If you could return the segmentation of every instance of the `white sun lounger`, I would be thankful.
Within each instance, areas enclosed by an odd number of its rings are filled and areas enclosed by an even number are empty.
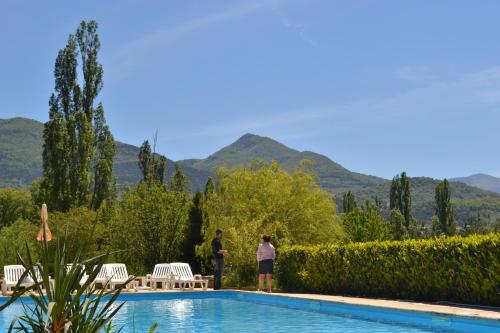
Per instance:
[[[186,287],[187,284],[192,291],[197,283],[206,291],[208,284],[208,280],[204,280],[200,274],[193,275],[189,264],[185,263],[171,263],[170,266],[172,272],[175,276],[175,281],[183,291]]]
[[[81,267],[83,274],[79,282],[80,286],[84,285],[87,281],[88,281],[89,277],[85,270],[85,266],[83,265],[77,264],[78,266],[82,266]],[[65,266],[68,273],[72,268],[73,264],[69,264]],[[93,282],[89,285],[91,286],[96,282]]]
[[[2,282],[2,294],[5,295],[7,291],[11,291],[13,286],[14,288],[22,276],[24,274],[25,270],[24,266],[20,265],[8,265],[4,267],[4,279]],[[25,276],[24,281],[19,285],[22,287],[28,287],[33,285],[34,281],[29,276]]]
[[[175,276],[171,269],[170,264],[164,263],[159,264],[155,265],[153,272],[150,276],[147,276],[147,280],[150,284],[152,290],[157,290],[157,283],[160,283],[162,289],[173,289],[175,282]]]
[[[109,280],[108,286],[109,284],[110,289],[114,290],[116,285],[127,283],[126,288],[129,289],[135,289],[137,292],[137,282],[132,279],[131,281],[127,282],[130,278],[136,278],[133,276],[128,274],[125,264],[117,263],[113,264],[105,264]]]
[[[108,272],[108,270],[105,264],[101,266],[101,268],[94,281],[94,283],[101,284],[102,286],[102,288],[107,288],[109,283],[110,278]]]

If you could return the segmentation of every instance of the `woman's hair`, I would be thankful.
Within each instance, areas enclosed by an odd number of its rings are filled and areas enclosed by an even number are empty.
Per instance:
[[[271,236],[266,234],[264,236],[263,234],[262,240],[265,242],[270,242],[271,238]]]

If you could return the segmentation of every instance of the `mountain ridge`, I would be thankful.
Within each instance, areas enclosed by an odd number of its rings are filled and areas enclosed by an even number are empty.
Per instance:
[[[174,163],[179,163],[192,185],[192,190],[203,190],[208,177],[215,177],[217,168],[221,166],[232,167],[245,165],[259,158],[267,162],[274,160],[281,164],[286,170],[291,170],[304,160],[313,161],[308,167],[315,173],[318,185],[335,195],[337,206],[341,207],[342,193],[347,190],[353,190],[360,204],[365,200],[373,200],[377,198],[382,201],[384,215],[388,218],[390,180],[379,177],[353,172],[323,155],[310,151],[298,151],[270,138],[247,133],[233,143],[218,150],[204,159],[189,159],[178,161],[167,160],[167,179],[173,173]],[[0,119],[0,187],[29,187],[32,181],[42,175],[42,142],[43,124],[35,120],[18,117],[7,119]],[[453,199],[456,204],[456,215],[463,225],[471,215],[481,211],[488,220],[500,219],[500,194],[470,186],[461,182],[452,182]],[[138,162],[139,147],[116,141],[115,172],[120,186],[139,183],[141,177]],[[412,193],[415,216],[428,224],[433,213],[434,190],[439,181],[431,178],[423,177],[411,178]]]

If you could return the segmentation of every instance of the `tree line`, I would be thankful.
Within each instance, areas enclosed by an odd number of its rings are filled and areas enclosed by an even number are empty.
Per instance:
[[[478,211],[477,216],[471,216],[468,223],[459,231],[454,215],[451,186],[447,179],[440,181],[435,188],[434,199],[434,210],[435,214],[431,222],[431,227],[427,228],[423,223],[419,226],[412,212],[412,198],[410,184],[410,179],[404,171],[394,177],[391,182],[388,205],[390,210],[389,217],[386,221],[382,215],[383,207],[381,202],[376,197],[374,202],[366,201],[363,205],[359,206],[352,191],[346,191],[343,195],[342,201],[343,209],[342,220],[347,232],[351,231],[354,241],[367,241],[393,239],[398,240],[413,238],[423,238],[431,236],[450,236],[459,233],[463,234],[484,233],[496,230],[493,228],[489,228],[481,223],[481,217]]]

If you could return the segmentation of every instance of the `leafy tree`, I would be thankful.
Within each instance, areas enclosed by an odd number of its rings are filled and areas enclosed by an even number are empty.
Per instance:
[[[374,202],[375,206],[378,210],[381,215],[382,213],[384,208],[383,205],[382,200],[377,196],[375,196]]]
[[[405,221],[404,217],[398,209],[394,209],[392,210],[391,211],[390,222],[390,226],[391,232],[393,239],[398,240],[402,240],[407,238],[408,236],[408,231],[405,225]]]
[[[164,185],[153,182],[149,184],[142,182],[137,187],[126,189],[119,209],[108,225],[111,249],[124,249],[128,251],[116,253],[115,260],[126,263],[134,271],[140,273],[151,272],[155,264],[163,262],[171,262],[179,260],[182,254],[182,246],[186,230],[190,200],[186,193],[167,190]]]
[[[189,216],[183,244],[183,255],[184,261],[189,263],[193,271],[200,272],[200,261],[196,254],[196,247],[202,244],[203,240],[202,230],[203,222],[203,195],[201,192],[197,191],[192,199],[192,203],[189,210]]]
[[[388,223],[383,218],[380,214],[376,206],[368,201],[366,201],[364,205],[359,208],[356,208],[343,216],[342,223],[345,231],[348,235],[351,241],[358,242],[363,242],[381,240],[386,240],[390,238],[390,232]]]
[[[190,186],[189,181],[178,164],[179,163],[175,163],[175,168],[173,176],[170,179],[170,189],[174,191],[180,192],[189,193],[190,189]]]
[[[103,201],[110,196],[114,189],[113,162],[115,151],[114,140],[104,120],[104,111],[102,105],[94,108],[94,102],[103,85],[103,69],[97,58],[101,43],[97,34],[97,23],[93,21],[82,21],[75,34],[69,36],[66,47],[60,50],[56,59],[54,72],[55,80],[55,91],[49,99],[49,121],[44,125],[43,140],[43,176],[41,184],[41,198],[53,209],[66,212],[72,207],[87,206],[97,209]],[[80,70],[83,74],[83,89],[78,82],[78,55],[81,60]]]
[[[153,181],[159,184],[165,184],[164,174],[165,176],[166,159],[164,156],[158,155],[152,150],[148,140],[145,140],[143,144],[141,145],[138,158],[139,158],[139,167],[143,175],[143,181],[149,183]]]
[[[303,170],[296,170],[291,173],[286,172],[277,163],[267,164],[263,163],[258,166],[254,165],[229,170],[222,168],[218,170],[218,184],[206,204],[207,219],[203,226],[204,244],[197,249],[198,256],[205,258],[211,254],[210,243],[218,227],[224,230],[224,244],[231,254],[227,259],[228,264],[232,266],[232,276],[235,284],[244,285],[252,283],[255,277],[255,251],[263,233],[272,234],[272,242],[277,248],[286,244],[317,244],[342,239],[344,235],[340,224],[337,219],[335,206],[331,194],[319,188],[315,182],[313,174]]]
[[[433,233],[438,234],[453,235],[456,231],[456,225],[454,217],[454,211],[453,206],[451,200],[451,189],[448,181],[445,179],[437,185],[435,191],[435,211],[436,217],[433,221]]]
[[[102,253],[104,249],[102,245],[106,240],[106,226],[100,223],[97,212],[85,207],[71,208],[68,212],[51,212],[49,215],[49,226],[53,234],[55,241],[60,241],[66,243],[66,255],[71,261],[79,255],[83,255],[87,257],[92,257]],[[51,248],[56,245],[54,242],[49,245]],[[85,253],[77,253],[81,250],[85,250]]]
[[[38,258],[36,235],[37,235],[39,228],[38,226],[29,221],[20,219],[7,226],[6,226],[0,230],[0,267],[13,264],[19,263],[17,253],[22,250],[27,246],[31,249],[33,254],[35,257],[34,259]]]
[[[485,218],[481,216],[480,212],[478,211],[475,215],[471,215],[468,221],[465,225],[464,228],[464,234],[468,235],[475,234],[482,234],[490,232],[491,230],[488,226]]]
[[[18,219],[29,220],[36,220],[37,213],[36,208],[32,203],[30,193],[27,191],[20,189],[6,188],[4,189],[0,189],[0,229],[13,223]]]
[[[343,211],[344,213],[348,213],[355,209],[357,206],[356,199],[353,193],[349,190],[350,191],[345,192],[343,196]]]

